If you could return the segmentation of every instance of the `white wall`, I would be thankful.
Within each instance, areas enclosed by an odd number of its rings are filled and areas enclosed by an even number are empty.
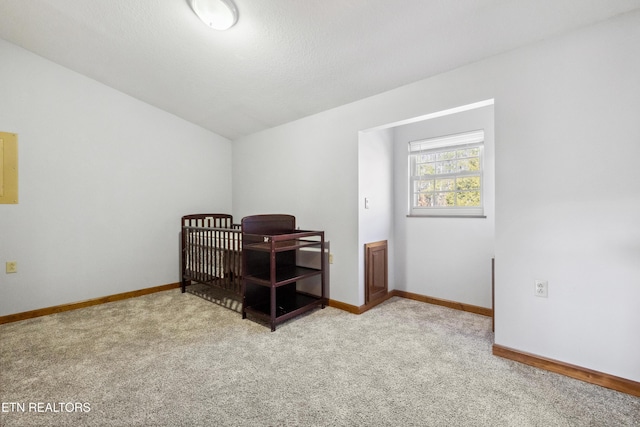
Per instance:
[[[350,215],[351,207],[356,208],[358,174],[357,143],[357,128],[341,135],[338,129],[342,129],[332,118],[343,122],[345,126],[351,127],[350,118],[330,111],[322,115],[322,119],[316,123],[313,117],[233,141],[233,215],[237,218],[255,214],[283,213],[295,215],[299,228],[315,230],[324,230],[326,239],[330,241],[334,262],[331,266],[331,279],[330,298],[346,302],[358,301],[357,252],[353,249],[358,245],[357,230],[358,226],[357,215]],[[340,278],[340,283],[334,283],[334,278]],[[325,120],[332,126],[325,126]]]
[[[395,288],[394,274],[395,268],[394,263],[395,259],[394,252],[395,243],[394,238],[394,194],[393,190],[394,174],[394,131],[389,129],[360,132],[359,137],[358,165],[359,177],[359,202],[358,206],[359,214],[359,258],[358,262],[359,270],[359,301],[365,301],[364,276],[365,253],[364,244],[387,240],[388,284],[389,291]],[[369,201],[365,207],[365,198]]]
[[[619,18],[511,55],[504,61],[503,78],[496,97],[496,343],[506,346],[634,380],[640,381],[640,192],[637,160],[640,155],[640,11]],[[534,279],[549,280],[549,297],[545,299],[532,296]]]
[[[358,224],[359,218],[358,131],[487,99],[495,98],[496,192],[496,344],[634,380],[640,382],[640,312],[637,308],[640,297],[640,192],[637,175],[637,160],[640,156],[640,78],[640,10],[630,14],[525,48],[238,140],[233,146],[233,211],[236,216],[265,211],[289,212],[298,216],[301,226],[326,230],[336,256],[331,275],[331,298],[355,305],[361,305]],[[549,299],[533,297],[533,279],[549,279]]]
[[[494,255],[495,220],[494,123],[493,106],[491,105],[395,127],[395,195],[396,279],[399,289],[431,297],[484,307],[491,308],[491,260]],[[408,191],[408,174],[407,147],[409,142],[481,129],[485,131],[484,158],[483,199],[485,218],[455,218],[407,217]]]
[[[225,139],[50,62],[0,39],[0,130],[18,134],[19,158],[19,205],[0,205],[0,316],[105,296],[179,281],[179,223],[181,215],[206,211],[231,211],[231,144]],[[18,261],[18,274],[4,274],[5,261]]]

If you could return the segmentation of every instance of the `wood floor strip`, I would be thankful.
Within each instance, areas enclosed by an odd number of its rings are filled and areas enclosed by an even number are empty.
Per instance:
[[[361,314],[360,307],[345,303],[340,301],[329,299],[328,304],[328,306],[342,310],[354,314]]]
[[[550,359],[494,344],[493,351],[494,355],[560,374],[586,382],[594,384],[628,394],[640,397],[640,383],[623,378],[592,370],[582,367]]]
[[[360,306],[356,306],[334,300],[329,300],[328,303],[329,306],[336,308],[355,314],[361,314],[369,310],[379,304],[396,295],[393,292],[393,291],[388,293],[384,296],[377,299],[369,303]]]
[[[423,302],[431,304],[443,306],[454,309],[473,313],[491,317],[493,313],[493,309],[458,302],[435,298],[413,293],[399,290],[394,290],[390,292],[396,296]]]
[[[0,324],[9,323],[47,315],[57,313],[73,310],[100,304],[122,300],[177,288],[181,286],[179,282],[170,284],[133,291],[107,296],[97,298],[80,302],[66,304],[50,307],[24,312],[3,316],[0,317]]]

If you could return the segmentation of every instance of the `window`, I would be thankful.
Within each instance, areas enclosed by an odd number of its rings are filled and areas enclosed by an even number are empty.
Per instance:
[[[409,192],[410,196],[409,211],[410,216],[483,216],[483,160],[484,130],[470,132],[424,140],[409,142]]]

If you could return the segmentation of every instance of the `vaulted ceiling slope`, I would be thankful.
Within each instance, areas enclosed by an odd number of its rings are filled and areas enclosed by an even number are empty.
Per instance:
[[[184,0],[116,0],[98,1],[76,0],[0,0],[0,37],[61,65],[226,137],[233,139],[389,90],[576,28],[590,24],[640,7],[640,0],[240,0],[234,0],[241,14],[236,26],[225,32],[214,31],[201,23]]]

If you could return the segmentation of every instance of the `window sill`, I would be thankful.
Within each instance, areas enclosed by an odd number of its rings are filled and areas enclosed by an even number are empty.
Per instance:
[[[485,215],[408,215],[405,217],[410,218],[468,218],[485,219],[488,217]]]

